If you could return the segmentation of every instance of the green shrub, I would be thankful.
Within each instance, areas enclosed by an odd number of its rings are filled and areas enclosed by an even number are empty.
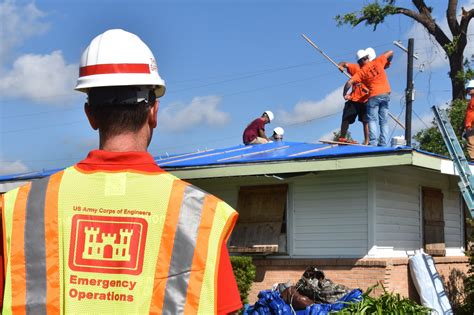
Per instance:
[[[456,314],[465,315],[469,315],[474,314],[474,247],[471,243],[466,254],[469,258],[469,268],[467,276],[464,280],[464,300],[462,305],[456,310]],[[470,237],[468,238],[469,242],[474,242],[474,230],[473,228]],[[467,219],[469,227],[473,227],[474,225],[473,220]]]
[[[346,308],[336,314],[401,314],[430,314],[431,309],[421,305],[407,298],[402,297],[397,293],[389,293],[382,285],[383,293],[380,297],[371,297],[370,294],[379,284],[377,284],[367,289],[365,293],[364,291],[362,301],[358,303],[350,303]]]
[[[248,303],[248,295],[252,285],[254,279],[256,274],[256,266],[252,262],[252,258],[245,256],[231,256],[231,262],[233,270],[237,283],[242,303]]]

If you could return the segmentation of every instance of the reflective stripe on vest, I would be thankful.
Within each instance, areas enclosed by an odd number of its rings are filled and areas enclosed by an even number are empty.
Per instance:
[[[37,314],[39,315],[46,314],[46,267],[45,244],[45,235],[44,216],[46,192],[49,180],[48,177],[32,182],[28,198],[25,217],[24,240],[25,271],[26,277],[26,310],[27,314]]]
[[[74,312],[110,312],[172,314],[216,313],[217,274],[221,245],[229,234],[236,219],[236,212],[225,203],[168,174],[140,174],[132,172],[122,172],[115,174],[99,173],[85,174],[74,168],[69,168],[62,172],[20,188],[5,195],[4,232],[7,248],[7,266],[3,313],[52,314]],[[142,255],[142,260],[136,259],[129,269],[121,269],[127,256],[113,257],[120,251],[115,245],[120,238],[120,246],[133,258]],[[138,202],[128,202],[128,207],[135,204],[141,214],[149,211],[147,215],[117,215],[124,211],[116,206],[130,199]],[[130,191],[144,191],[144,197],[155,190],[159,197],[151,205],[139,194],[126,194]],[[76,238],[83,233],[89,238],[90,231],[97,231],[101,236],[90,243],[97,247],[87,247],[87,238]],[[116,212],[112,215],[88,214],[94,210]],[[90,193],[99,191],[96,187],[102,187],[104,194],[96,196]],[[101,257],[90,258],[86,255],[98,255],[93,248],[100,252]],[[120,232],[115,233],[114,224],[120,225]],[[122,237],[122,231],[129,233],[128,240]],[[106,246],[107,238],[113,237],[113,242]],[[139,189],[131,184],[127,187],[128,182],[140,184]],[[135,247],[131,248],[132,240],[138,240]]]

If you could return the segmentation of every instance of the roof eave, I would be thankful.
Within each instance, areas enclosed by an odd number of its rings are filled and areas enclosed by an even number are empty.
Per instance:
[[[176,168],[164,168],[169,172],[182,179],[194,179],[224,177],[262,175],[265,174],[276,174],[323,171],[380,167],[406,165],[414,165],[440,171],[440,158],[427,155],[413,151],[400,151],[391,154],[375,155],[358,155],[335,158],[292,160],[239,164],[211,165],[198,167]]]

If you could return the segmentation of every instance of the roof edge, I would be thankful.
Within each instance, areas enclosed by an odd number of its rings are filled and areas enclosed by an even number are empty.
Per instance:
[[[414,151],[399,151],[392,154],[356,156],[349,156],[341,158],[331,158],[307,160],[277,161],[270,163],[261,163],[222,165],[210,167],[167,169],[167,171],[182,179],[197,179],[222,177],[245,176],[271,174],[279,174],[301,172],[338,170],[368,168],[389,166],[406,165],[413,165]],[[423,159],[418,160],[423,161]]]

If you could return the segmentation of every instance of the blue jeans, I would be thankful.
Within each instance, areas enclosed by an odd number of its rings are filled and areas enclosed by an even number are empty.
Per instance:
[[[378,142],[378,146],[386,146],[389,135],[388,136],[389,131],[387,119],[388,115],[388,107],[390,98],[390,94],[382,94],[369,98],[367,106],[367,111],[369,131],[369,145],[377,145],[377,121],[380,127],[380,134]]]

